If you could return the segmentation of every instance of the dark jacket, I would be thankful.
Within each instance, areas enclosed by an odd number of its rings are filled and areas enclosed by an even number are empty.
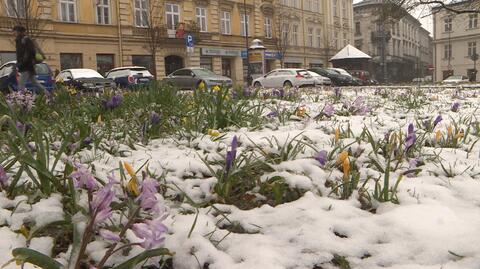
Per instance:
[[[27,71],[34,72],[35,47],[35,46],[32,40],[27,36],[23,36],[21,37],[17,37],[16,40],[16,49],[17,67],[19,71],[19,72],[23,72]]]

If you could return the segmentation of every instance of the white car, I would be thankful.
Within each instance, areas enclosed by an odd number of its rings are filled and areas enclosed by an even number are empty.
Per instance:
[[[467,77],[466,76],[458,75],[453,75],[451,76],[450,76],[444,80],[443,79],[442,84],[455,84],[468,83],[469,81]]]
[[[314,72],[310,71],[307,72],[314,78],[315,82],[315,86],[330,85],[331,85],[331,80],[328,78],[320,75]]]
[[[352,75],[344,69],[340,68],[328,68],[328,69],[335,71],[340,74],[343,75],[345,75],[351,78],[352,78]]]
[[[265,88],[270,88],[293,87],[298,87],[315,86],[315,79],[311,76],[307,70],[303,69],[276,69],[259,78],[258,78],[253,81],[253,86],[256,88],[264,87]]]

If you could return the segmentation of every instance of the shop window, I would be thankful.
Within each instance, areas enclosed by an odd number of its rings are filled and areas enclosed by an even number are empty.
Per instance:
[[[454,74],[453,70],[445,70],[441,73],[443,73],[443,79],[445,79]]]
[[[222,75],[228,77],[232,78],[231,63],[231,59],[229,58],[222,58]]]
[[[323,67],[323,64],[319,63],[310,63],[309,67],[310,65],[310,69],[311,68]]]
[[[164,58],[165,66],[165,75],[168,75],[179,69],[183,68],[184,66],[183,62],[183,58],[179,56],[173,55],[171,55]]]
[[[213,71],[213,68],[212,57],[200,57],[200,67],[203,68]]]
[[[151,55],[132,55],[132,65],[137,66],[143,67],[147,68],[153,75],[153,67],[154,63],[153,59]]]
[[[82,54],[80,53],[60,53],[60,64],[61,70],[77,68],[82,68],[83,66]]]
[[[110,70],[114,68],[114,54],[98,54],[96,55],[97,61],[97,70],[100,74],[104,75]]]
[[[301,63],[285,63],[285,68],[301,68]]]

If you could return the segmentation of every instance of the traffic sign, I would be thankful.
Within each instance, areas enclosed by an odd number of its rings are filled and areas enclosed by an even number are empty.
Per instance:
[[[194,38],[192,34],[186,34],[185,37],[186,46],[189,47],[193,47],[194,45]]]

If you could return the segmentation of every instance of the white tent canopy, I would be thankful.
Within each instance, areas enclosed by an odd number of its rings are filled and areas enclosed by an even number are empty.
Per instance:
[[[345,47],[334,56],[330,59],[330,61],[334,60],[351,59],[371,59],[371,57],[353,46],[349,44]]]

